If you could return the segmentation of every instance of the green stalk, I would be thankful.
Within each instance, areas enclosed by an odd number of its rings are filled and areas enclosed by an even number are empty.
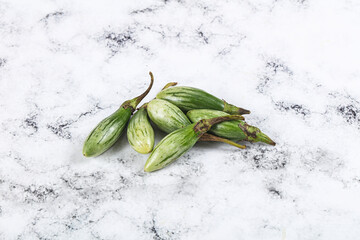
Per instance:
[[[210,142],[208,141],[215,142],[222,142],[236,147],[241,149],[245,149],[246,147],[246,146],[239,144],[228,139],[219,137],[208,133],[204,133],[199,140],[199,141],[203,141]]]

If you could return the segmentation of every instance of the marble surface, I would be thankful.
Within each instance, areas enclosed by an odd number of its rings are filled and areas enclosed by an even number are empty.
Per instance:
[[[359,239],[360,233],[360,64],[360,4],[358,0],[289,0],[189,1],[185,0],[141,1],[0,0],[0,239],[299,239]],[[144,101],[150,100],[169,81],[201,88],[234,104],[250,109],[253,113],[246,118],[248,122],[259,127],[277,142],[277,147],[247,143],[247,150],[242,150],[216,143],[201,143],[166,169],[149,174],[142,171],[147,157],[131,149],[125,136],[109,151],[97,158],[85,159],[81,153],[82,145],[90,130],[102,119],[117,109],[122,102],[141,93],[148,86],[150,69],[155,75],[154,88]],[[157,142],[165,135],[157,131]]]

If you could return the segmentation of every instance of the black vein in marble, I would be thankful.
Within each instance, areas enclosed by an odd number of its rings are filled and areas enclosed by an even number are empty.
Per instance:
[[[198,29],[197,33],[199,37],[205,44],[209,44],[209,38],[205,35],[203,31],[199,30]]]
[[[90,110],[82,113],[75,119],[70,119],[64,120],[61,116],[55,123],[47,124],[47,128],[56,135],[64,139],[71,139],[72,137],[70,129],[71,125],[77,122],[82,118],[86,116],[95,114],[98,110],[102,110],[105,108],[100,107],[99,103],[96,103]]]
[[[360,102],[352,96],[346,93],[332,92],[328,95],[333,99],[331,100],[335,100],[334,107],[330,105],[328,109],[335,109],[335,112],[339,115],[350,125],[354,125],[358,127],[360,130]]]
[[[57,22],[65,16],[65,12],[63,11],[55,11],[57,12],[53,12],[48,14],[43,18],[40,21],[44,23],[46,27],[51,21]]]
[[[281,199],[283,198],[282,193],[282,192],[278,190],[274,187],[269,187],[268,190],[270,194],[276,197]]]
[[[257,145],[252,148],[252,146],[242,151],[241,153],[244,158],[252,163],[256,169],[275,170],[281,169],[285,168],[288,162],[288,159],[290,159],[290,153],[277,146],[275,147],[268,146],[264,145],[264,146]]]
[[[293,72],[283,61],[277,58],[274,59],[266,60],[265,65],[264,74],[260,77],[260,81],[256,89],[260,93],[264,94],[268,91],[267,90],[271,84],[276,78],[278,74],[285,74],[290,78],[292,77],[294,73]]]
[[[24,191],[26,194],[25,201],[28,202],[35,202],[40,203],[44,202],[48,199],[54,199],[58,197],[58,193],[56,193],[54,189],[50,187],[46,186],[39,186],[31,185],[24,190]]]
[[[106,46],[109,48],[113,55],[114,55],[120,51],[120,50],[128,45],[134,44],[136,42],[134,30],[133,30],[129,28],[129,29],[119,33],[113,32],[106,32],[104,33],[103,38],[106,42]]]
[[[32,134],[38,132],[39,126],[38,128],[37,117],[38,115],[34,113],[30,115],[24,120],[24,123],[25,127],[30,128],[34,131],[33,132]]]
[[[266,68],[273,72],[275,74],[279,72],[283,72],[288,74],[289,75],[293,75],[293,71],[289,69],[289,67],[284,64],[281,60],[277,59],[277,60],[268,61],[266,64]]]
[[[156,240],[165,240],[165,239],[161,237],[158,231],[156,226],[156,222],[155,219],[152,219],[152,225],[150,229],[150,231],[154,234],[153,239]]]
[[[0,68],[6,65],[7,61],[5,58],[0,58]]]
[[[342,117],[346,120],[346,122],[351,124],[356,123],[360,125],[360,111],[358,108],[351,104],[347,105],[339,105],[337,108],[337,110]]]
[[[161,7],[159,6],[151,6],[153,7],[148,7],[136,10],[134,10],[130,13],[131,15],[144,14],[149,13],[153,13],[159,9]]]
[[[312,112],[301,104],[287,103],[283,101],[279,101],[281,102],[275,102],[275,108],[281,111],[286,112],[291,111],[295,113],[295,114],[299,114],[303,116],[306,116],[310,114]]]
[[[53,133],[61,138],[67,139],[71,139],[72,138],[71,133],[68,129],[74,122],[74,120],[64,120],[64,121],[60,119],[54,124],[53,125],[49,124],[48,123],[47,128],[53,132]]]

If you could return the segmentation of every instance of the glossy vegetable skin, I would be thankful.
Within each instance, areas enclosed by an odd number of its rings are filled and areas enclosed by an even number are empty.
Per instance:
[[[133,116],[130,120],[128,126],[127,131],[127,135],[128,141],[134,150],[142,154],[146,154],[152,151],[154,146],[154,131],[151,125],[147,115],[146,105],[138,110]]]
[[[248,125],[247,123],[241,120],[235,120],[233,121],[228,121],[217,124],[212,127],[209,132],[221,137],[227,138],[235,141],[239,141],[243,140],[251,142],[263,142],[272,145],[276,144],[268,136],[263,133],[256,127]],[[198,110],[192,110],[187,112],[187,115],[192,122],[196,122],[202,119],[218,117],[224,116],[228,116],[230,114],[220,111],[204,109],[200,109]]]
[[[223,111],[232,114],[249,114],[251,111],[241,108],[240,108],[228,103],[224,100],[222,100],[200,89],[189,87],[176,86],[174,87],[170,87],[163,90],[157,94],[156,98],[166,100],[172,103],[177,106],[184,111],[188,111],[194,109],[210,109]]]
[[[124,108],[122,107],[108,117],[101,121],[96,127],[90,134],[86,140],[83,149],[83,155],[87,157],[94,157],[99,155],[108,150],[118,139],[121,135],[131,115],[132,111],[130,108]]]
[[[171,103],[167,101],[159,99],[154,99],[148,103],[147,108],[148,114],[150,118],[155,124],[158,128],[167,133],[170,133],[178,129],[186,126],[192,123],[190,121],[188,118],[178,107]]]

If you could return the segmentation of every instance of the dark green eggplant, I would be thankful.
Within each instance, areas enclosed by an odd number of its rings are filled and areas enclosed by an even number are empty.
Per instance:
[[[236,141],[243,141],[241,140],[252,142],[263,142],[271,145],[275,145],[275,142],[271,140],[268,136],[261,132],[259,128],[249,125],[245,122],[241,120],[236,120],[232,121],[228,121],[217,124],[212,127],[209,132],[221,137],[227,138]],[[199,109],[197,110],[192,110],[187,112],[187,116],[192,122],[196,122],[202,119],[217,117],[226,116],[230,114],[220,111],[204,109]]]
[[[238,115],[231,115],[227,116],[201,120],[196,123],[191,124],[183,128],[176,130],[164,137],[154,149],[150,155],[144,167],[144,171],[149,172],[155,171],[163,168],[168,165],[174,161],[193,147],[198,140],[215,124],[225,121],[231,120],[242,119],[242,116]]]
[[[224,100],[222,100],[200,89],[195,88],[191,87],[186,87],[177,86],[173,87],[169,87],[163,90],[157,94],[156,98],[166,100],[174,104],[184,111],[188,111],[194,109],[209,109],[218,110],[226,112],[230,114],[249,114],[250,111],[233,105],[228,103]],[[174,83],[170,84],[170,86],[177,85]]]
[[[118,110],[100,122],[92,131],[87,138],[84,144],[83,149],[83,155],[87,157],[94,157],[99,155],[103,153],[107,150],[118,140],[122,133],[132,114],[135,110],[137,106],[141,101],[149,92],[153,84],[153,76],[150,71],[151,82],[147,90],[142,94],[130,100],[125,101]]]

